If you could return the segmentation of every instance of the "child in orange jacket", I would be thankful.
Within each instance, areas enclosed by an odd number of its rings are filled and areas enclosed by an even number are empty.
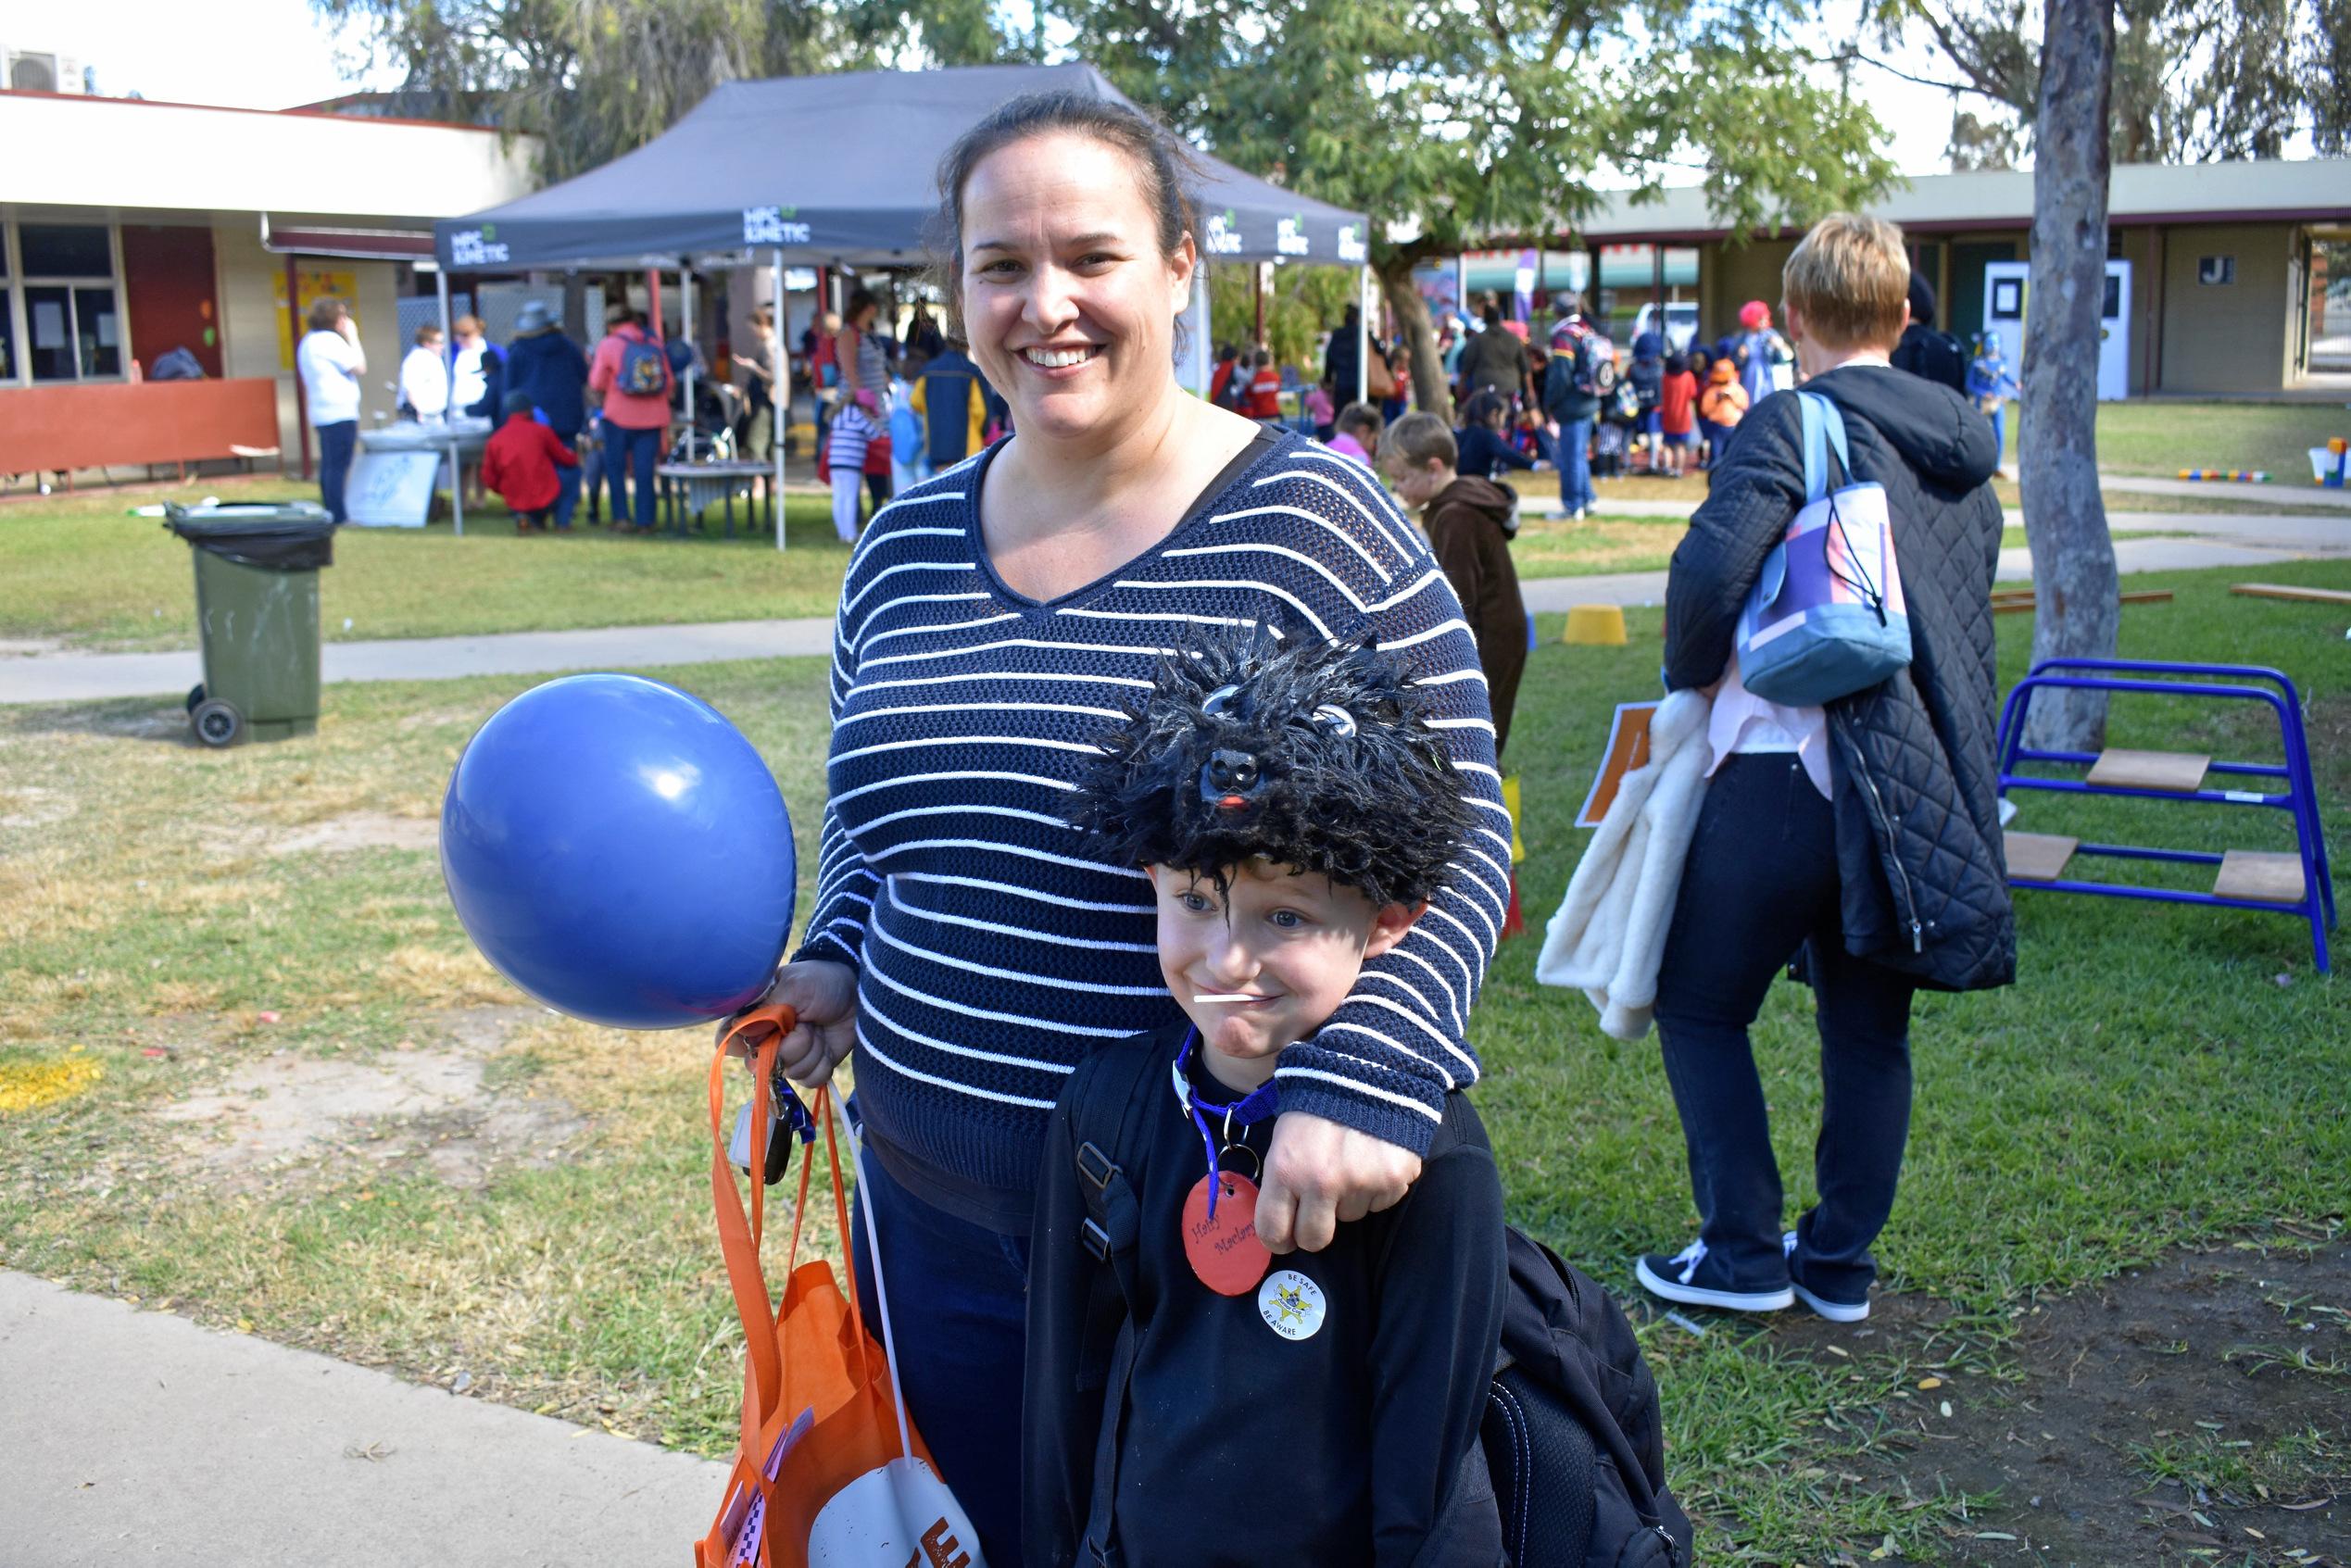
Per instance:
[[[508,395],[501,405],[506,422],[490,437],[483,456],[481,471],[484,487],[501,495],[516,517],[517,533],[547,530],[549,515],[561,488],[556,468],[578,466],[576,453],[547,427],[534,420],[530,395],[518,391]]]

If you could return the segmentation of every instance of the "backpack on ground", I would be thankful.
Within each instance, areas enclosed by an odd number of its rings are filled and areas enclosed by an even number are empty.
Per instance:
[[[1598,1284],[1514,1228],[1505,1228],[1507,1282],[1496,1368],[1479,1433],[1513,1568],[1681,1568],[1692,1561],[1692,1524],[1664,1482],[1662,1418],[1657,1388],[1627,1319]],[[1088,1254],[1100,1261],[1087,1302],[1080,1386],[1101,1386],[1108,1379],[1119,1323],[1133,1295],[1141,1206],[1135,1186],[1110,1157],[1136,1136],[1138,1107],[1157,1110],[1164,1098],[1139,1093],[1148,1079],[1163,1078],[1163,1063],[1147,1051],[1132,1051],[1118,1073],[1095,1069],[1070,1105],[1070,1128],[1088,1219],[1080,1233]]]
[[[664,395],[668,385],[668,370],[666,355],[660,344],[646,339],[623,339],[616,382],[617,389],[627,396]]]
[[[1789,707],[1817,707],[1872,687],[1909,665],[1911,639],[1883,486],[1853,479],[1843,419],[1834,401],[1819,394],[1800,391],[1806,501],[1770,552],[1743,605],[1734,633],[1740,680],[1756,696]],[[1828,463],[1833,452],[1837,466],[1833,477]]]

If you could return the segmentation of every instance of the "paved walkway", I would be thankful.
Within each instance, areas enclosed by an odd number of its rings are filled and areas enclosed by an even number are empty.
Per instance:
[[[322,677],[327,683],[430,680],[475,675],[535,673],[594,669],[629,669],[798,655],[829,655],[833,627],[829,618],[803,619],[504,633],[439,638],[327,643],[322,649]],[[36,652],[0,659],[0,705],[98,700],[138,696],[182,695],[203,679],[200,654],[193,649],[154,653],[84,654]]]
[[[2222,482],[2194,482],[2161,478],[2101,474],[2100,484],[2103,491],[2177,495],[2245,502],[2256,505],[2321,506],[2351,509],[2351,488],[2325,488],[2309,482],[2307,461],[2299,474],[2283,477],[2287,482],[2260,484]]]
[[[648,669],[736,659],[830,654],[830,619],[803,619],[518,633],[440,638],[328,643],[321,651],[326,683],[432,680],[476,675],[551,673],[592,669]],[[2294,559],[2351,556],[2351,517],[2129,512],[2108,514],[2122,573],[2226,567],[2257,568]],[[203,678],[197,651],[86,654],[51,651],[44,644],[0,644],[0,705],[74,702],[182,695]],[[1521,586],[1529,609],[1553,612],[1578,604],[1639,605],[1662,601],[1665,573],[1654,571],[1525,580]],[[1612,502],[1630,515],[1685,517],[1698,500]],[[2030,554],[2019,547],[2002,552],[1999,577],[2007,583],[2030,579]],[[1557,511],[1557,500],[1532,497],[1529,511]]]
[[[389,1374],[66,1289],[21,1273],[0,1273],[0,1562],[61,1568],[157,1562],[187,1568],[308,1568],[321,1563],[433,1564],[439,1568],[628,1568],[685,1562],[717,1509],[726,1474],[723,1465],[403,1381]]]

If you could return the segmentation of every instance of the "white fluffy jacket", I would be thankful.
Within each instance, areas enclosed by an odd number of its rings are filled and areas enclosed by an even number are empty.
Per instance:
[[[1625,775],[1548,928],[1534,974],[1542,984],[1583,989],[1600,1012],[1603,1032],[1620,1040],[1639,1040],[1651,1027],[1662,952],[1707,782],[1709,697],[1692,689],[1670,693],[1651,718],[1648,761]]]

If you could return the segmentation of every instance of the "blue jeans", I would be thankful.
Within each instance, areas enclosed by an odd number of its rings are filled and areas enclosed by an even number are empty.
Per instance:
[[[2004,400],[1989,411],[1988,417],[1992,425],[1995,444],[1997,466],[2004,467],[2007,464],[2005,441],[2005,404]]]
[[[638,529],[652,529],[655,520],[655,470],[665,432],[660,428],[631,429],[615,425],[608,420],[602,425],[605,456],[604,468],[610,487],[612,521],[617,524],[630,517],[623,488],[624,477],[633,483],[635,494],[634,522]]]
[[[558,465],[559,494],[553,508],[555,528],[561,530],[570,530],[581,496],[583,486],[583,469],[576,465],[568,467]],[[559,433],[559,436],[567,446],[575,446],[578,433]]]
[[[1862,1301],[1876,1273],[1869,1248],[1890,1215],[1906,1140],[1913,1086],[1906,1032],[1914,984],[1905,975],[1846,954],[1841,926],[1841,893],[1833,814],[1792,753],[1728,757],[1711,783],[1687,858],[1659,971],[1655,1014],[1666,1070],[1682,1123],[1702,1238],[1739,1288],[1775,1288],[1788,1277],[1781,1244],[1783,1192],[1770,1138],[1768,1107],[1747,1033],[1776,977],[1801,949],[1815,997],[1824,1095],[1816,1154],[1817,1206],[1800,1220],[1794,1265],[1807,1287],[1834,1301]]]
[[[992,1564],[1018,1565],[1021,1562],[1021,1414],[1024,1398],[1028,1237],[987,1230],[940,1210],[899,1185],[868,1147],[852,1225],[860,1301],[875,1301],[863,1214],[871,1200],[882,1250],[902,1399],[943,1476],[980,1536],[985,1558]]]
[[[347,521],[345,495],[346,479],[355,453],[358,421],[342,420],[315,427],[320,441],[319,477],[322,502],[337,524]]]
[[[1594,424],[1594,417],[1587,416],[1579,419],[1560,420],[1558,468],[1563,505],[1567,510],[1587,509],[1596,504],[1590,471],[1589,450]]]

